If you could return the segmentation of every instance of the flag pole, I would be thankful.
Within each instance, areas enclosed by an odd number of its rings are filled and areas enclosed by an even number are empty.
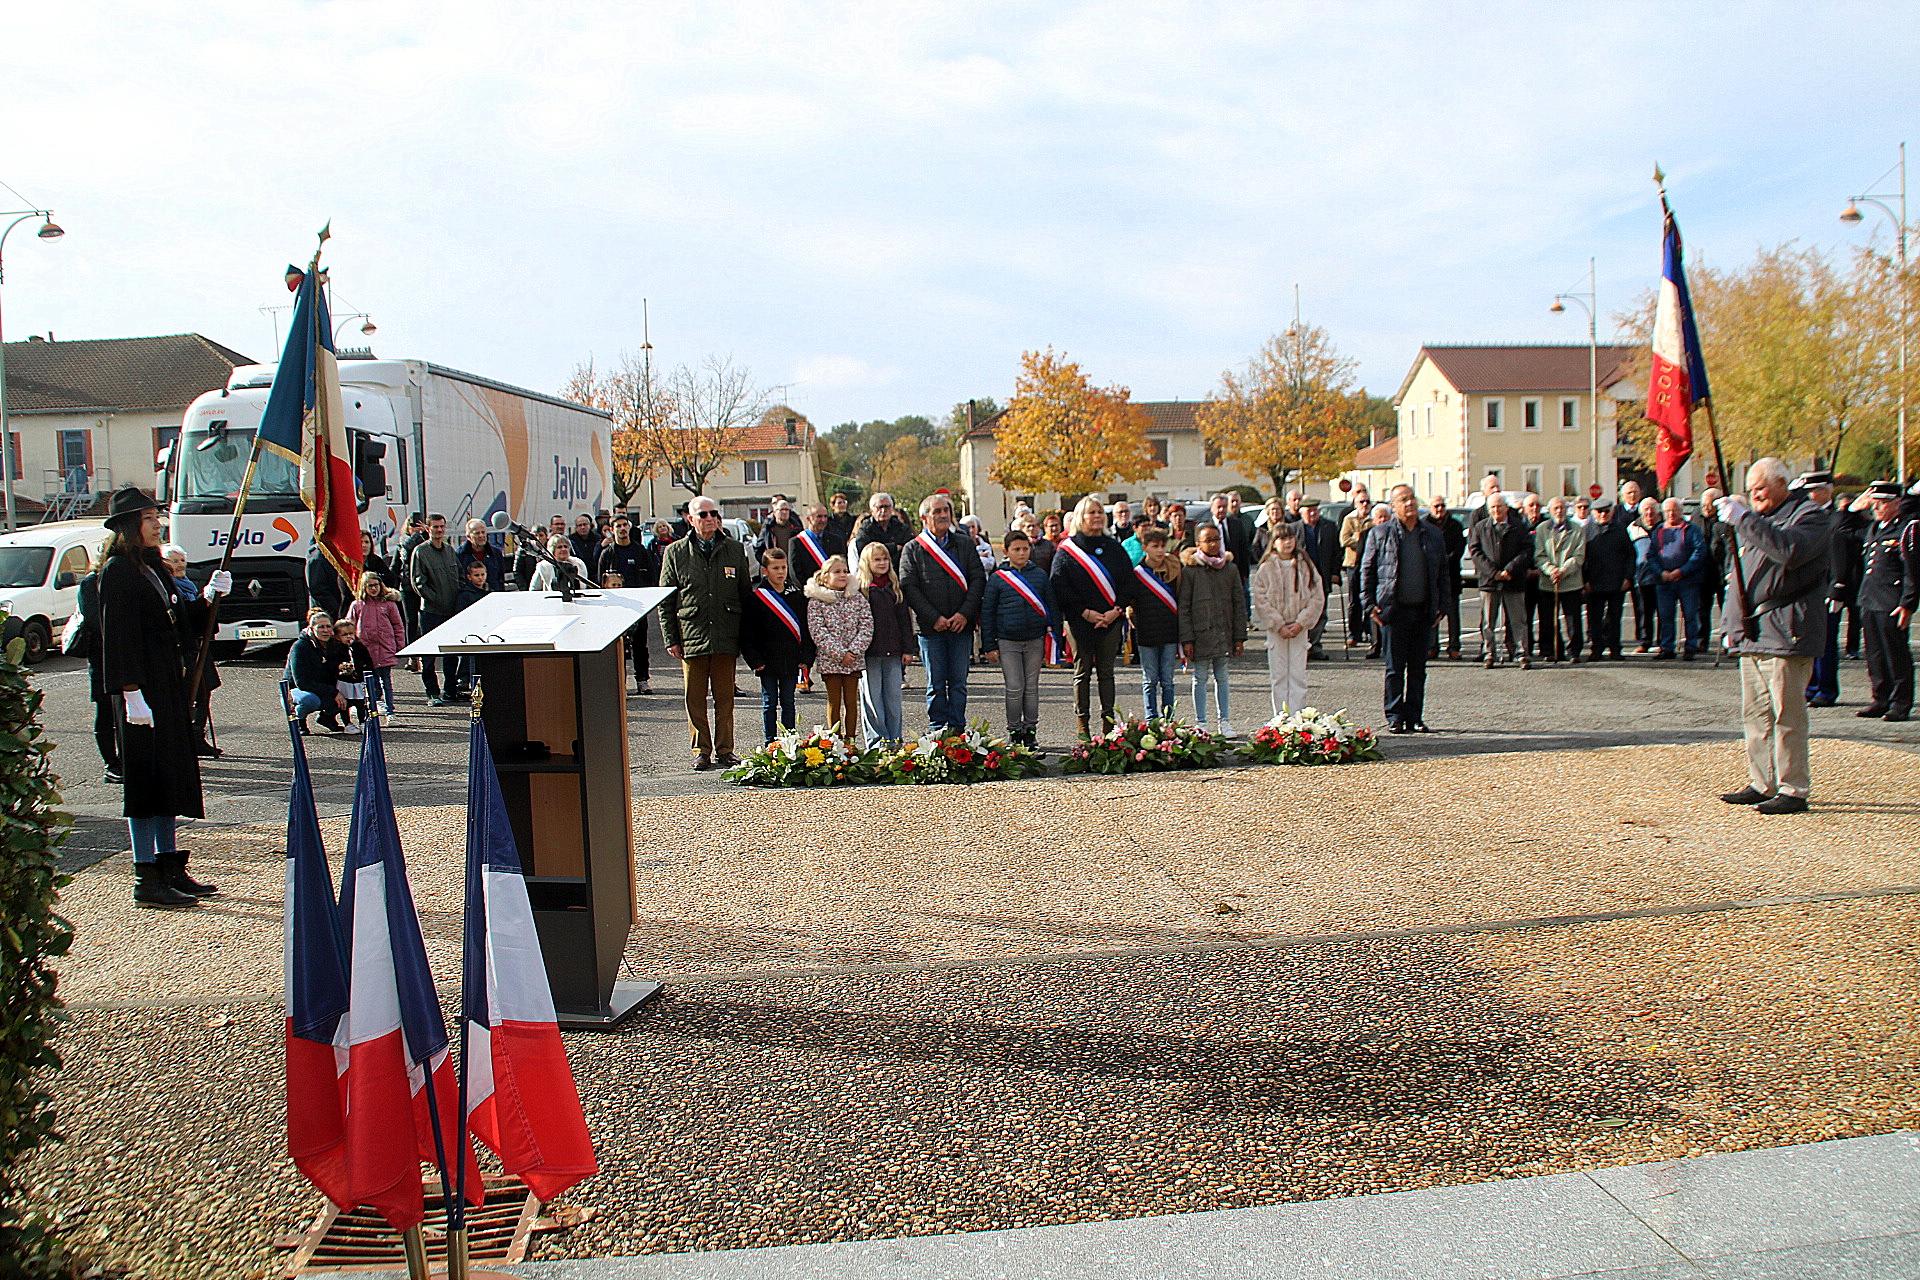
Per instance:
[[[216,572],[229,571],[262,447],[257,426],[236,500],[229,531]],[[217,632],[220,596],[209,598],[207,614],[189,685],[189,706],[197,705],[213,640]],[[310,264],[308,277],[318,291],[319,262],[325,241],[330,237],[330,224],[322,229]],[[313,320],[317,325],[317,307]]]
[[[409,1280],[432,1280],[432,1276],[422,1229],[418,1223],[402,1232],[402,1238]]]
[[[463,1158],[455,1175],[455,1202],[449,1215],[448,1260],[448,1280],[469,1280],[469,1243],[466,1218],[467,1161]],[[456,1141],[460,1152],[465,1153],[469,1146],[468,1114],[470,1063],[470,1021],[465,1010],[466,956],[468,948],[463,945],[462,1006],[459,1021],[459,1059],[457,1079],[458,1116],[456,1122]],[[463,898],[463,916],[470,916],[474,894],[485,891],[483,885],[475,885],[475,861],[470,847],[466,861],[466,883]],[[479,731],[484,697],[482,684],[476,671],[470,698],[470,729]],[[477,762],[470,731],[469,790],[469,846],[474,838],[471,828],[474,773]],[[463,939],[472,922],[466,917],[463,921]]]

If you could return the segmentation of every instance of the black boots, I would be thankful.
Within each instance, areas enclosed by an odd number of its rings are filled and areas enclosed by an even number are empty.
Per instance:
[[[164,865],[157,863],[136,863],[134,868],[136,880],[132,898],[137,906],[164,909],[179,909],[198,906],[198,898],[173,887],[166,878]]]
[[[188,853],[182,850],[169,853],[163,852],[158,855],[159,865],[163,870],[163,876],[169,886],[178,891],[196,898],[215,896],[219,893],[217,886],[195,880],[187,871]]]

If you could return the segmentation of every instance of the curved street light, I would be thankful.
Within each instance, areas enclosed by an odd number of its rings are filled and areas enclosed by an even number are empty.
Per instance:
[[[1896,355],[1897,451],[1896,464],[1898,481],[1904,488],[1907,475],[1906,456],[1908,313],[1909,308],[1907,283],[1908,249],[1905,142],[1901,142],[1895,167],[1898,173],[1898,192],[1866,193],[1851,197],[1839,217],[1844,224],[1857,225],[1865,219],[1858,205],[1864,202],[1875,206],[1892,221],[1896,229],[1898,274],[1894,285],[1898,306],[1898,325]],[[1899,206],[1897,211],[1887,203],[1887,199],[1897,199]]]
[[[337,348],[341,331],[354,319],[360,319],[364,321],[359,330],[362,335],[370,337],[377,331],[377,327],[367,313],[349,313],[336,325],[333,337]]]
[[[6,405],[4,325],[0,325],[0,490],[4,490],[4,511],[6,528],[9,533],[17,527],[14,490],[13,439],[9,426]],[[41,240],[53,240],[64,236],[64,230],[53,221],[49,209],[0,211],[0,217],[16,215],[0,234],[0,284],[4,284],[4,247],[7,237],[19,224],[39,217],[43,222],[36,235]]]
[[[1589,413],[1591,437],[1591,455],[1593,471],[1589,484],[1605,487],[1601,474],[1600,422],[1597,405],[1597,280],[1594,257],[1589,259],[1589,290],[1584,293],[1571,292],[1556,294],[1549,309],[1550,313],[1561,314],[1566,310],[1564,303],[1571,300],[1586,310],[1589,320]]]

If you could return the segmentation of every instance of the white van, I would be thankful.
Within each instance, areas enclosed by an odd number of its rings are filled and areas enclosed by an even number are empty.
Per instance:
[[[10,534],[0,534],[0,606],[8,615],[4,638],[10,641],[15,634],[25,636],[27,663],[38,662],[50,651],[62,627],[77,608],[79,580],[89,572],[108,536],[108,531],[96,521],[67,521],[28,526]]]

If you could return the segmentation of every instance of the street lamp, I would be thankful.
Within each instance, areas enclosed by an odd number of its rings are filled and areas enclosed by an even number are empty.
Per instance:
[[[1585,293],[1567,292],[1556,294],[1549,309],[1552,314],[1564,314],[1566,301],[1575,302],[1585,309],[1589,318],[1589,411],[1591,438],[1592,477],[1589,484],[1603,485],[1601,473],[1600,419],[1597,406],[1597,280],[1594,257],[1589,258],[1589,288]]]
[[[6,409],[4,325],[0,325],[0,489],[4,489],[4,509],[6,529],[11,533],[16,527],[16,520],[12,439]],[[38,239],[49,240],[60,238],[65,231],[52,221],[50,210],[30,209],[24,210],[0,211],[0,217],[16,215],[0,234],[0,283],[4,283],[4,247],[7,236],[21,223],[36,218],[43,219],[43,226],[36,232]]]
[[[377,331],[377,327],[367,313],[349,313],[336,325],[334,333],[334,341],[337,349],[341,330],[354,319],[360,319],[364,321],[360,328],[361,334],[370,338]]]
[[[1898,305],[1897,366],[1896,386],[1897,408],[1897,473],[1900,484],[1904,487],[1906,481],[1907,357],[1908,343],[1907,212],[1905,144],[1901,142],[1896,165],[1899,180],[1897,192],[1867,193],[1851,197],[1839,220],[1856,225],[1864,219],[1858,206],[1862,202],[1871,203],[1893,220],[1897,234],[1897,254],[1898,274],[1895,285]],[[1886,203],[1886,199],[1898,199],[1898,213]]]

